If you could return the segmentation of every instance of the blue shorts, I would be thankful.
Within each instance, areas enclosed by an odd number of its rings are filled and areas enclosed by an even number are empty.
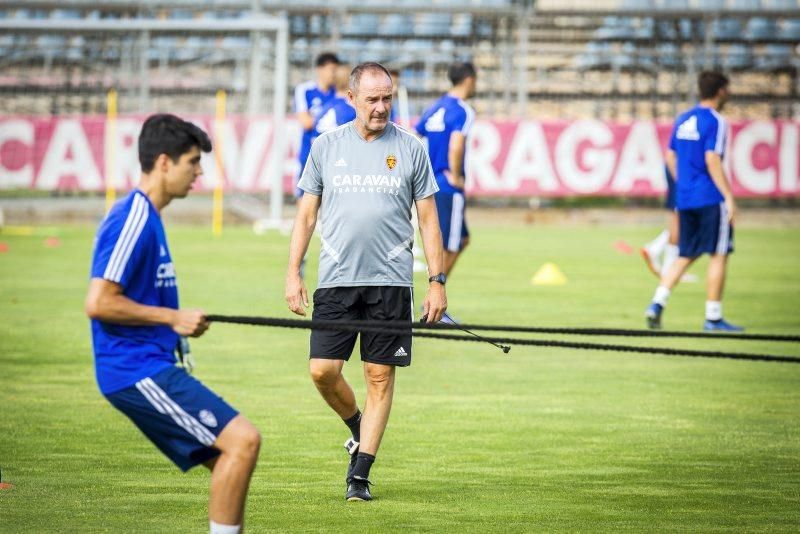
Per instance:
[[[679,241],[680,257],[693,258],[706,253],[713,255],[726,255],[733,252],[733,227],[727,222],[727,210],[724,203],[697,208],[678,210],[680,230]]]
[[[450,252],[460,252],[464,247],[464,241],[469,235],[465,219],[465,197],[463,192],[455,191],[439,190],[434,196],[436,204],[443,241],[444,249]]]
[[[220,451],[212,445],[225,427],[239,413],[221,398],[179,367],[171,367],[150,377],[144,378],[134,385],[106,396],[109,402],[128,417],[154,444],[184,472],[219,455]]]
[[[668,169],[665,169],[665,174],[667,186],[667,190],[665,200],[665,208],[673,212],[676,208],[676,203],[675,199],[676,191],[676,184],[674,179]]]

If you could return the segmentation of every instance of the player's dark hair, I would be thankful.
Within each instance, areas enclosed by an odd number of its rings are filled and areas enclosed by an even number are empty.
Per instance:
[[[715,71],[702,71],[698,77],[698,87],[701,99],[710,99],[716,97],[720,90],[727,87],[729,84],[729,79],[722,73]]]
[[[353,93],[357,92],[362,75],[367,72],[383,72],[391,80],[391,74],[384,66],[376,62],[365,62],[358,65],[351,71],[349,85],[350,89]]]
[[[195,146],[204,152],[210,152],[212,147],[211,141],[206,133],[195,125],[170,114],[156,114],[147,118],[143,125],[138,141],[138,147],[139,159],[142,171],[147,173],[153,170],[157,158],[162,154],[166,154],[173,162],[177,162],[182,155],[188,152]]]
[[[337,55],[331,52],[325,52],[318,55],[315,62],[316,67],[322,67],[332,63],[337,65],[341,63]]]
[[[457,86],[469,77],[477,78],[477,72],[475,66],[470,62],[457,62],[450,65],[448,69],[448,77],[453,86]]]

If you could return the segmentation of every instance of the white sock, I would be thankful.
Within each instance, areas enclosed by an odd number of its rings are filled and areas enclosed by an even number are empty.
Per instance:
[[[722,319],[722,303],[719,301],[706,301],[706,320],[716,321]]]
[[[656,290],[654,296],[652,300],[653,302],[665,307],[668,299],[671,293],[670,289],[664,286],[659,285]]]
[[[669,244],[665,247],[661,272],[662,276],[667,272],[670,267],[679,256],[679,247],[676,245]]]
[[[662,254],[664,248],[667,244],[669,239],[669,234],[668,230],[663,230],[655,239],[645,245],[645,247],[651,255],[655,259]]]
[[[220,524],[210,520],[210,534],[239,534],[241,531],[241,525],[228,525]]]

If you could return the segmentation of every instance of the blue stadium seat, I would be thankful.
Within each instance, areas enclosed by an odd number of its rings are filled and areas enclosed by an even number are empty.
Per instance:
[[[450,34],[451,25],[452,23],[450,14],[446,13],[424,13],[419,15],[415,29],[415,34],[422,36],[433,36],[446,35]]]
[[[468,37],[472,32],[472,18],[471,14],[465,13],[454,15],[452,27],[450,29],[451,35],[458,37]]]
[[[754,41],[760,41],[773,39],[777,34],[777,25],[775,20],[762,17],[755,17],[748,21],[744,35],[747,40]]]
[[[777,37],[782,40],[791,41],[800,41],[800,19],[788,19],[783,21],[778,30]]]
[[[611,16],[613,17],[604,17],[602,26],[595,31],[594,38],[598,40],[625,39],[631,39],[635,38],[635,30],[633,26],[632,19],[623,17]]]
[[[585,51],[576,58],[576,67],[581,70],[587,70],[606,69],[610,68],[609,43],[593,41],[587,43]]]
[[[724,68],[727,70],[745,70],[753,66],[753,56],[751,47],[745,44],[737,43],[729,46],[722,63]]]
[[[672,69],[679,68],[683,68],[684,64],[682,57],[676,44],[671,42],[664,43],[659,43],[656,48],[656,52],[659,65]]]
[[[383,22],[378,29],[378,34],[383,35],[410,36],[414,35],[414,25],[413,20],[409,15],[395,14],[390,14],[385,17]]]
[[[800,67],[797,60],[793,58],[792,46],[786,45],[768,45],[764,53],[759,55],[756,59],[755,65],[758,70],[767,71],[777,71],[793,69]]]
[[[742,20],[735,18],[723,18],[719,19],[715,19],[712,24],[711,29],[714,39],[719,40],[732,40],[734,41],[742,39],[743,29]]]

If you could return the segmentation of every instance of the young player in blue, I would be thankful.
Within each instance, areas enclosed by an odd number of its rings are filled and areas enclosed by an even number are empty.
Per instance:
[[[295,115],[303,130],[298,154],[299,166],[295,184],[302,173],[309,155],[313,139],[317,135],[314,131],[314,123],[324,105],[335,96],[334,80],[336,69],[340,62],[335,54],[326,52],[319,55],[316,59],[317,80],[302,83],[295,88],[294,97],[294,107]],[[296,188],[296,197],[302,196],[302,190]]]
[[[333,99],[329,100],[322,108],[314,124],[314,138],[324,133],[351,121],[356,118],[356,111],[350,103],[347,94],[349,82],[350,68],[346,65],[338,65],[336,70],[335,81],[336,94]]]
[[[663,276],[645,315],[649,328],[660,328],[662,314],[671,292],[689,266],[702,254],[711,254],[707,275],[706,319],[703,328],[707,331],[739,331],[744,330],[723,320],[721,301],[728,257],[733,251],[733,224],[737,210],[731,188],[722,165],[727,137],[727,123],[719,114],[729,97],[728,78],[718,72],[702,72],[698,80],[701,102],[678,117],[673,130],[666,159],[667,166],[676,178],[676,205],[679,216],[679,248],[680,256]]]
[[[417,133],[427,138],[429,155],[439,188],[435,196],[444,247],[444,273],[449,276],[459,256],[469,243],[469,234],[465,219],[465,158],[466,138],[473,123],[475,114],[473,110],[465,101],[475,95],[477,73],[475,67],[470,63],[453,63],[448,70],[448,76],[452,84],[452,89],[423,113],[416,127]]]
[[[169,458],[183,471],[201,463],[212,471],[208,514],[211,533],[235,533],[241,530],[246,493],[259,451],[260,435],[253,425],[217,395],[176,365],[175,350],[182,336],[201,336],[209,326],[202,311],[180,309],[176,276],[160,213],[173,199],[185,197],[202,171],[200,165],[201,151],[211,151],[209,137],[199,128],[172,115],[154,115],[146,120],[140,133],[138,145],[142,176],[139,186],[113,207],[100,225],[94,247],[90,284],[85,305],[91,324],[97,383],[101,392],[111,404],[123,413]]]

